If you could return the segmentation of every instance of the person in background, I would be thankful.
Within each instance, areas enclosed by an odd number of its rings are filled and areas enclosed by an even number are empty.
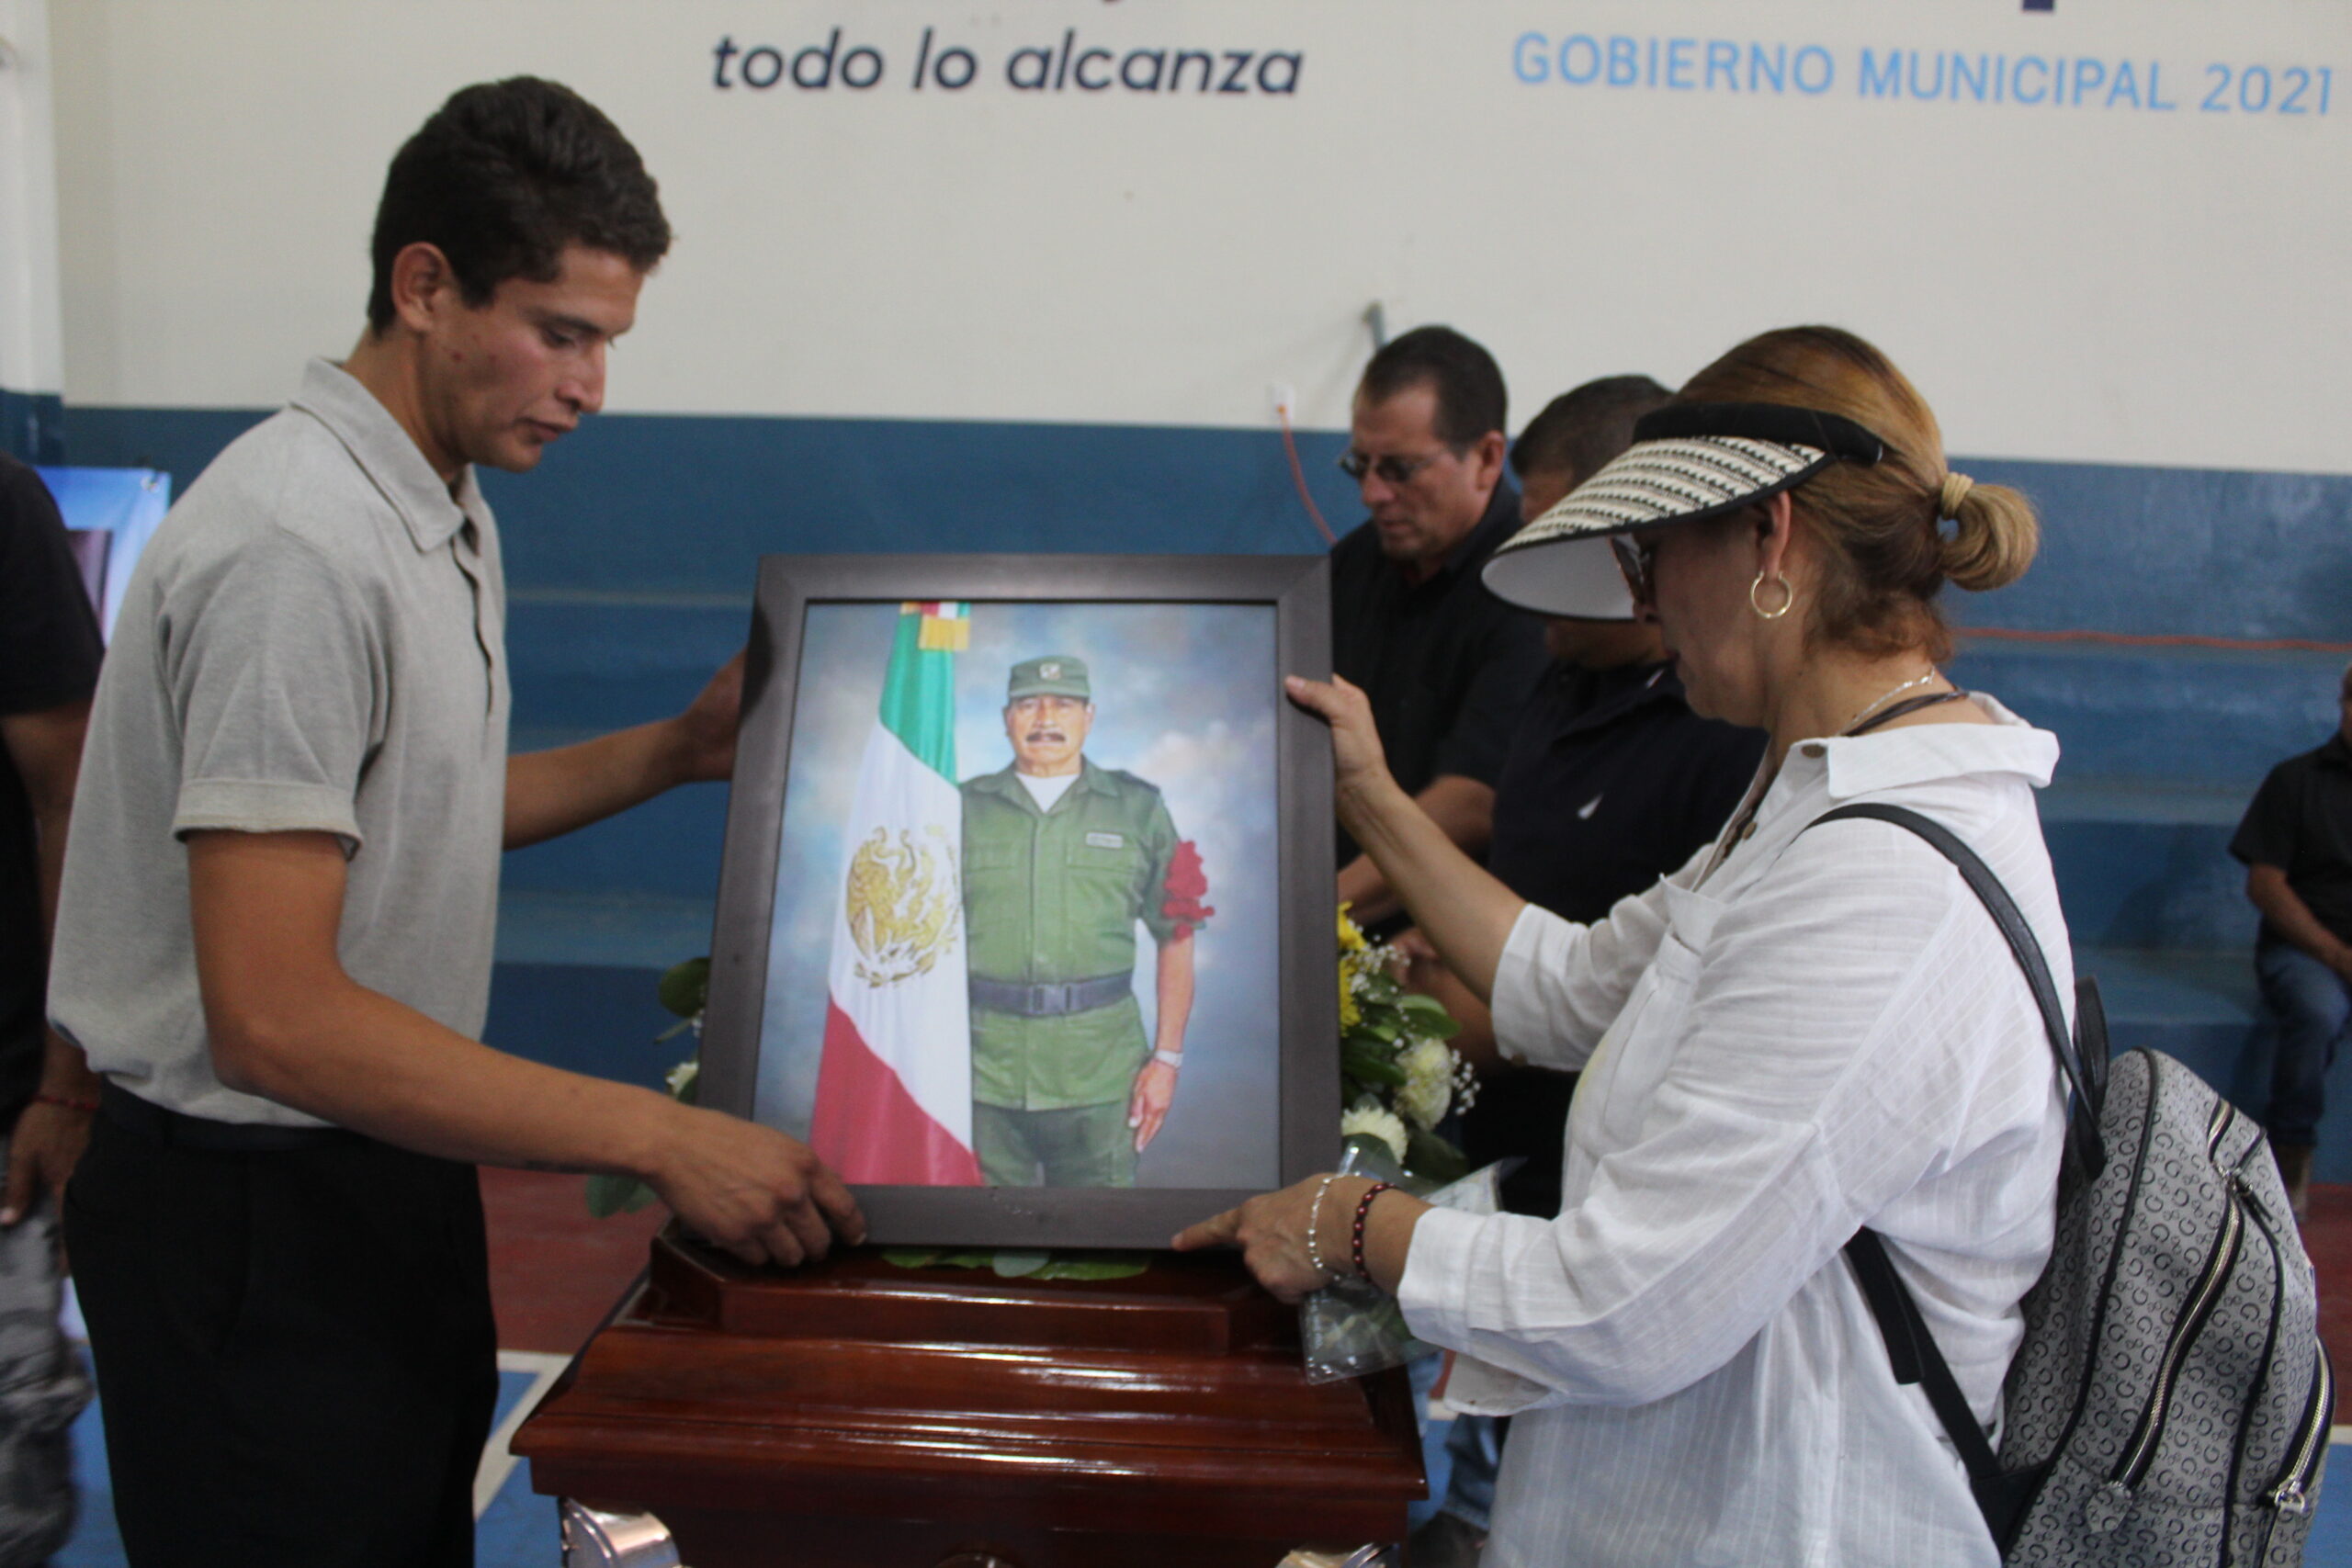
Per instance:
[[[1507,393],[1499,369],[1484,347],[1448,327],[1427,326],[1404,333],[1377,351],[1363,372],[1352,403],[1350,447],[1340,465],[1358,484],[1369,518],[1335,546],[1331,558],[1333,670],[1365,691],[1397,780],[1454,843],[1475,857],[1483,855],[1491,836],[1495,789],[1512,729],[1546,663],[1538,619],[1497,600],[1478,580],[1481,567],[1520,524],[1516,493],[1505,476]],[[1368,930],[1390,920],[1398,908],[1377,866],[1342,832],[1339,897]]]
[[[0,1197],[0,1384],[10,1392],[0,1403],[0,1568],[23,1568],[47,1562],[70,1536],[75,1513],[69,1427],[89,1396],[87,1383],[60,1326],[61,1262],[51,1200],[63,1190],[88,1140],[99,1089],[80,1051],[45,1025],[45,980],[74,792],[102,648],[99,628],[55,503],[31,468],[0,455],[0,1125],[5,1125],[6,1190]]]
[[[2071,951],[2033,797],[2056,763],[2057,740],[1939,673],[1951,637],[1934,600],[1947,580],[1980,591],[2013,581],[2032,559],[2039,530],[2024,497],[1949,470],[1933,412],[1885,355],[1849,332],[1799,326],[1734,347],[1637,426],[1635,444],[1511,544],[1510,558],[1614,556],[1675,657],[1693,711],[1769,731],[1765,765],[1720,838],[1671,876],[1585,925],[1530,905],[1462,854],[1387,773],[1361,692],[1293,677],[1292,698],[1330,720],[1340,810],[1442,956],[1492,1003],[1499,1046],[1521,1059],[1584,1071],[1569,1124],[1558,1216],[1453,1213],[1361,1177],[1317,1176],[1188,1228],[1177,1247],[1236,1246],[1259,1280],[1285,1301],[1350,1275],[1392,1292],[1417,1337],[1457,1352],[1444,1395],[1471,1413],[1511,1416],[1487,1558],[1498,1568],[1809,1562],[1820,1568],[1995,1568],[1999,1551],[1934,1412],[1892,1373],[1885,1340],[1842,1248],[1865,1225],[1879,1234],[1977,1420],[1991,1418],[2025,1327],[2019,1304],[2051,1255],[2066,1100],[2036,1001],[1996,924],[1941,853],[1891,821],[1820,819],[1849,801],[1902,807],[1935,818],[1978,852],[2017,901],[2063,998],[2072,989]]]
[[[1758,769],[1766,736],[1691,713],[1654,619],[1638,618],[1630,593],[1611,583],[1618,604],[1618,617],[1548,615],[1544,642],[1554,659],[1514,732],[1497,787],[1487,869],[1517,896],[1567,919],[1589,924],[1678,868],[1718,833]],[[1490,1011],[1414,931],[1398,942],[1416,959],[1407,983],[1441,999],[1464,1028],[1453,1043],[1480,1070],[1480,1093],[1459,1124],[1463,1145],[1474,1168],[1510,1157],[1522,1161],[1500,1185],[1506,1210],[1548,1219],[1558,1210],[1565,1125],[1576,1075],[1503,1060],[1495,1051]],[[1521,482],[1521,511],[1531,524],[1630,446],[1636,420],[1668,401],[1671,393],[1646,376],[1619,376],[1588,382],[1555,399],[1526,425],[1510,457]],[[1411,1560],[1422,1568],[1473,1564],[1487,1529],[1505,1421],[1462,1415],[1447,1438],[1453,1460],[1445,1505],[1414,1537]]]
[[[2323,746],[2276,764],[2259,788],[2228,849],[2247,868],[2246,895],[2261,915],[2254,962],[2266,1010],[2276,1026],[2277,1042],[2265,1124],[2297,1218],[2306,1216],[2318,1125],[2324,1107],[2324,1077],[2352,1021],[2352,666],[2338,679],[2338,728]]]
[[[472,1483],[498,1389],[477,1162],[636,1176],[688,1227],[751,1264],[797,1262],[864,1230],[850,1193],[803,1145],[780,1133],[636,1088],[526,1062],[477,1043],[486,1015],[502,851],[555,837],[684,783],[731,774],[742,678],[739,657],[676,716],[557,750],[511,756],[501,543],[476,468],[523,472],[604,400],[605,356],[671,239],[651,176],[611,120],[560,85],[521,77],[458,91],[397,153],[378,210],[367,328],[342,364],[312,360],[292,405],[233,442],[187,491],[136,567],[95,704],[66,863],[50,998],[53,1021],[107,1078],[90,1146],[66,1194],[66,1227],[99,1381],[119,1525],[132,1564],[458,1565],[472,1561]]]

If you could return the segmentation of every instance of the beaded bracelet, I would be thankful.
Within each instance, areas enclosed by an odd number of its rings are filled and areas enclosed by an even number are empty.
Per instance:
[[[35,1102],[54,1106],[85,1113],[95,1113],[100,1109],[96,1100],[77,1100],[38,1091],[32,1098]]]
[[[1337,1178],[1337,1173],[1324,1175],[1316,1190],[1306,1227],[1306,1248],[1310,1264],[1329,1281],[1340,1277],[1340,1271],[1330,1267],[1321,1257],[1317,1245],[1317,1226],[1324,1196],[1329,1186]]]
[[[1371,1206],[1379,1194],[1392,1189],[1393,1183],[1380,1181],[1373,1184],[1362,1196],[1356,1208],[1351,1233],[1351,1257],[1356,1275],[1369,1278],[1364,1254],[1364,1234]]]

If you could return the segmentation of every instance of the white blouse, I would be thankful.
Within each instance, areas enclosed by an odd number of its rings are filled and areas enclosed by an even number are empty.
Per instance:
[[[2050,1254],[2064,1096],[2032,994],[1996,927],[1950,862],[1904,829],[1863,819],[1802,830],[1834,807],[1860,798],[1909,807],[1955,830],[2000,876],[2033,928],[2071,1010],[2071,954],[2031,791],[2049,781],[2058,744],[1981,695],[1996,725],[1934,724],[1797,745],[1764,795],[1748,830],[1586,928],[1530,907],[1511,931],[1493,993],[1497,1037],[1511,1056],[1584,1073],[1569,1118],[1558,1219],[1430,1211],[1418,1222],[1398,1295],[1409,1325],[1425,1340],[1461,1351],[1445,1393],[1473,1413],[1512,1414],[1487,1568],[1601,1564],[1993,1565],[1997,1560],[1956,1457],[1920,1392],[1894,1382],[1882,1337],[1839,1248],[1864,1224],[1881,1231],[1965,1393],[1988,1424],[2023,1326],[2018,1305]]]

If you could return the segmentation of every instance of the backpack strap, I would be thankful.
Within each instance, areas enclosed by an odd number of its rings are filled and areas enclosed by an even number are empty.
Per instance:
[[[1878,1233],[1864,1227],[1843,1248],[1885,1339],[1896,1382],[1919,1385],[1966,1468],[1973,1495],[1998,1540],[2007,1539],[2002,1525],[2009,1506],[2010,1485],[2001,1471],[1994,1449],[1936,1344],[1910,1291],[1903,1284]]]
[[[2080,1152],[2086,1175],[2096,1175],[2106,1160],[2098,1122],[2105,1089],[2103,1074],[2096,1083],[2089,1076],[2067,1024],[2046,960],[2031,929],[1998,878],[1967,845],[1943,826],[1908,808],[1875,803],[1856,803],[1825,813],[1806,829],[1842,819],[1864,818],[1884,821],[1915,833],[1951,862],[1984,907],[2009,946],[2034,995],[2052,1052],[2072,1093],[2068,1140]]]
[[[1843,1248],[1888,1348],[1890,1364],[1898,1384],[1918,1383],[1966,1468],[1973,1495],[1996,1542],[2006,1551],[2027,1495],[2027,1487],[2002,1472],[1996,1456],[1878,1234],[1865,1226]],[[2105,1091],[2104,1073],[2091,1077],[2066,1024],[2044,954],[2026,920],[1997,877],[1968,846],[1943,826],[1905,807],[1860,802],[1832,810],[1807,826],[1852,818],[1882,820],[1913,832],[1952,862],[2000,930],[2034,994],[2054,1056],[2073,1093],[2067,1145],[2094,1175],[2106,1158],[2097,1120]],[[2098,1011],[2096,989],[2077,993],[2095,1018]],[[2104,1035],[2098,1043],[2104,1067]]]

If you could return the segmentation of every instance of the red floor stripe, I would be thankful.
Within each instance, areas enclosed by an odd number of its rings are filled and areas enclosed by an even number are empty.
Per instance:
[[[585,1208],[582,1177],[487,1168],[481,1172],[489,1237],[492,1287],[501,1348],[565,1354],[575,1353],[645,1264],[649,1242],[668,1215],[658,1202],[637,1213],[595,1220]]]

